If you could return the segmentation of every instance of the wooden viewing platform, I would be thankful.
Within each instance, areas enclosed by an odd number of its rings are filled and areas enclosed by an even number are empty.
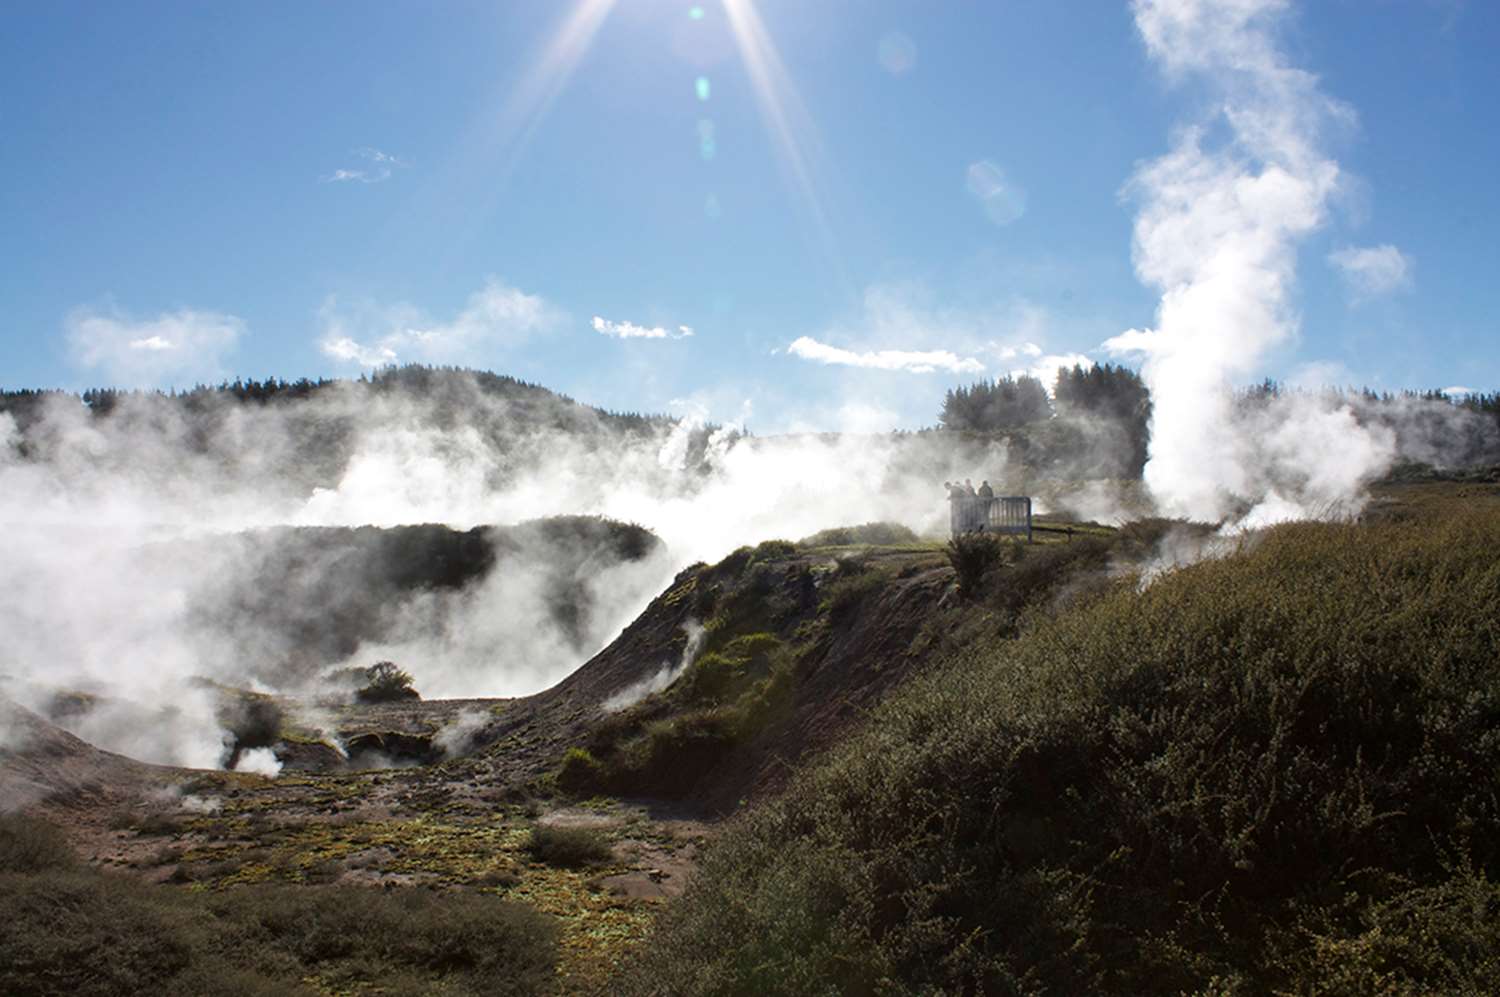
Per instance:
[[[1024,535],[1029,543],[1032,539],[1032,502],[1030,496],[1000,496],[990,497],[968,496],[952,496],[950,500],[950,529],[953,536],[973,532],[983,532],[1007,535]]]

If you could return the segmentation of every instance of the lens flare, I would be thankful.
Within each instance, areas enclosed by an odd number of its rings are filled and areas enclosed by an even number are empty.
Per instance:
[[[910,71],[915,65],[917,56],[915,44],[909,36],[897,31],[885,33],[877,45],[877,60],[884,70],[894,76],[900,76]]]
[[[1008,179],[1000,168],[987,159],[969,165],[966,174],[966,185],[969,192],[980,204],[990,220],[999,225],[1007,225],[1017,220],[1025,213],[1027,205],[1025,191]]]
[[[709,100],[711,93],[711,87],[709,79],[704,76],[698,76],[695,82],[695,91],[697,98],[700,102],[705,102]]]

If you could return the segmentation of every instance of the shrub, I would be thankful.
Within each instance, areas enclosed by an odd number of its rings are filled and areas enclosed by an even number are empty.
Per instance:
[[[612,859],[612,847],[606,835],[594,828],[538,824],[531,830],[526,847],[534,859],[549,865],[567,868],[575,868],[604,863]]]
[[[994,607],[1014,617],[1031,607],[1040,606],[1047,597],[1076,581],[1080,575],[1090,572],[1100,572],[1108,566],[1111,550],[1110,541],[1103,537],[1083,536],[1066,543],[1027,546],[1015,544],[1008,564],[993,575],[989,584]]]
[[[546,988],[556,956],[556,929],[549,919],[531,909],[484,894],[458,893],[435,894],[424,890],[380,891],[357,887],[276,887],[260,886],[214,893],[207,902],[221,932],[230,936],[241,951],[267,947],[286,969],[317,972],[320,978],[343,989],[364,992],[373,985],[385,986],[393,979],[406,979],[410,992],[428,992],[439,980],[458,993],[536,993]]]
[[[757,562],[780,560],[794,556],[797,552],[796,545],[786,540],[767,540],[754,547],[753,560]]]
[[[521,994],[551,992],[557,949],[557,932],[552,920],[532,909],[477,893],[436,894],[420,890],[379,891],[361,887],[259,886],[200,895],[83,869],[30,874],[0,873],[0,993],[99,996],[142,993],[204,997],[334,992]]]
[[[1480,994],[1492,991],[1500,974],[1500,920],[1493,915],[1500,907],[1500,885],[1489,881],[1483,872],[1466,865],[1453,869],[1448,877],[1432,886],[1395,885],[1395,889],[1377,889],[1384,896],[1371,898],[1366,891],[1349,893],[1335,909],[1308,908],[1294,931],[1280,939],[1281,952],[1273,953],[1271,963],[1278,975],[1302,981],[1301,992],[1320,995],[1394,993]]]
[[[556,775],[556,786],[565,793],[586,793],[600,790],[605,787],[606,779],[604,767],[594,755],[586,749],[578,747],[571,747],[565,753]]]
[[[1001,545],[992,535],[976,532],[961,534],[950,539],[947,545],[948,558],[957,575],[959,595],[966,599],[972,599],[978,594],[985,574],[1000,562],[1002,555]]]
[[[726,579],[736,577],[754,560],[754,548],[747,546],[741,546],[722,559],[712,570],[715,576]]]
[[[0,873],[14,872],[23,873],[67,868],[75,864],[76,859],[72,849],[59,830],[49,823],[17,814],[0,814]]]
[[[842,624],[852,618],[869,597],[883,589],[890,579],[884,572],[865,570],[861,567],[846,574],[842,572],[827,587],[821,608],[832,624]]]
[[[740,743],[757,732],[787,707],[797,676],[782,641],[769,632],[757,632],[726,639],[719,649],[702,654],[666,693],[599,721],[588,740],[588,748],[569,748],[556,774],[557,788],[570,793],[598,792],[637,793],[677,797],[689,792]]]
[[[720,701],[743,675],[744,661],[720,652],[709,652],[698,657],[678,681],[681,698],[689,702],[703,703]]]
[[[356,700],[367,703],[392,702],[422,698],[413,685],[413,677],[391,661],[380,661],[365,670],[365,686],[356,691]]]
[[[771,658],[782,650],[782,642],[768,631],[734,637],[718,649],[700,655],[674,685],[674,694],[685,702],[699,704],[724,702],[743,692],[753,680],[768,673]]]
[[[1125,559],[1136,561],[1145,561],[1158,553],[1164,541],[1171,537],[1181,537],[1184,541],[1194,542],[1209,538],[1217,529],[1216,525],[1177,519],[1150,517],[1125,523],[1116,531],[1114,539],[1116,548]]]
[[[172,979],[188,967],[207,940],[188,909],[164,888],[153,889],[130,880],[86,871],[49,871],[28,875],[0,874],[0,903],[6,914],[0,921],[0,993],[109,995],[163,992]]]

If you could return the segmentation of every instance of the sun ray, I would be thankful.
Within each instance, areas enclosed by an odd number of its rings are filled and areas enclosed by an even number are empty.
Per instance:
[[[507,166],[513,166],[533,134],[567,84],[618,0],[579,0],[550,42],[518,83],[500,111],[495,139],[507,149]]]
[[[836,267],[837,262],[832,235],[815,182],[808,149],[816,149],[816,132],[753,0],[722,0],[742,60],[750,75],[755,99],[774,141],[778,157],[809,214],[823,248]]]
[[[460,142],[388,225],[387,232],[408,232],[417,227],[428,227],[443,234],[437,244],[445,265],[463,259],[479,233],[486,229],[528,145],[583,60],[618,0],[576,0],[545,44],[518,75],[508,77],[466,129]]]

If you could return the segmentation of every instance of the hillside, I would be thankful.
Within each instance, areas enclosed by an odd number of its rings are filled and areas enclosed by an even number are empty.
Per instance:
[[[1243,541],[1230,555],[1164,574],[1143,591],[1129,575],[1072,612],[1037,623],[1014,643],[974,642],[891,698],[850,738],[796,778],[786,794],[740,820],[711,851],[697,885],[656,931],[627,990],[642,993],[1490,993],[1497,969],[1500,856],[1500,561],[1500,488],[1478,486],[1443,494],[1396,488],[1367,524],[1285,524]]]

